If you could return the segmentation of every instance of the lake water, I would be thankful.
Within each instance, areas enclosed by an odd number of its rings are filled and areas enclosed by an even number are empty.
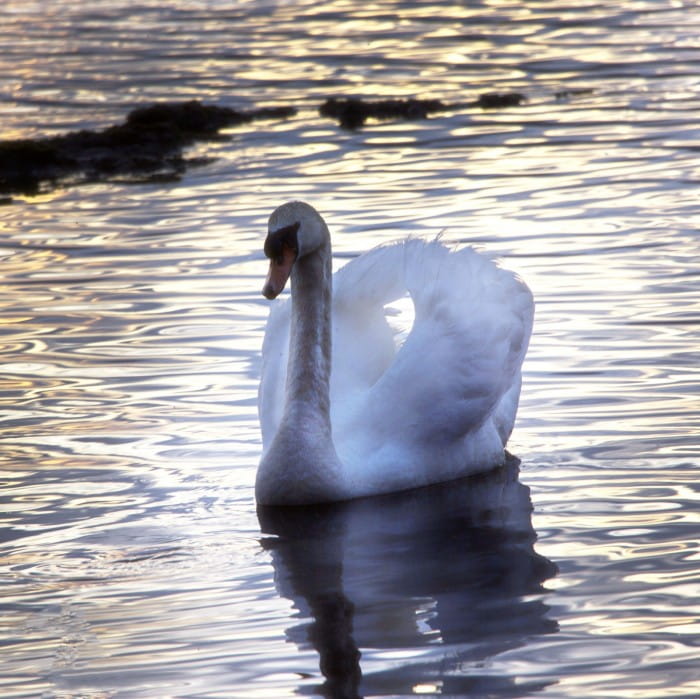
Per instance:
[[[697,476],[700,459],[700,8],[692,0],[418,2],[150,0],[6,0],[0,10],[0,139],[31,137],[119,123],[132,107],[157,100],[192,99],[239,108],[293,104],[298,116],[228,130],[228,140],[199,144],[187,153],[217,158],[168,185],[104,183],[55,190],[0,206],[1,408],[0,697],[383,697],[416,695],[463,697],[697,697],[700,693],[700,518]],[[471,481],[347,505],[287,513],[256,512],[252,485],[261,447],[256,414],[259,351],[269,303],[259,295],[266,268],[261,251],[269,211],[289,198],[305,198],[323,212],[332,230],[338,264],[375,245],[411,233],[470,243],[498,256],[527,280],[538,304],[518,420],[509,447],[522,463]],[[422,121],[370,123],[357,132],[344,131],[316,111],[325,97],[432,97],[456,104],[493,91],[523,93],[524,105],[491,111],[467,107]]]

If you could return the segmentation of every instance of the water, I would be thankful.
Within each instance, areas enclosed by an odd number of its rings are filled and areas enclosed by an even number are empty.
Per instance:
[[[1,697],[161,697],[407,696],[692,697],[699,695],[698,540],[700,245],[697,197],[700,89],[700,12],[693,2],[481,2],[463,6],[434,2],[238,2],[42,2],[8,1],[2,7],[1,139],[116,124],[133,106],[159,99],[197,99],[240,108],[288,103],[300,108],[297,118],[229,130],[230,141],[196,145],[190,152],[219,158],[168,185],[103,183],[55,191],[0,207],[1,439]],[[268,213],[291,197],[305,198],[322,211],[331,225],[338,264],[373,245],[411,232],[474,244],[499,256],[529,282],[538,303],[518,422],[509,446],[523,463],[468,483],[288,516],[255,512],[252,486],[260,445],[255,408],[260,346],[268,305],[259,295],[265,268],[261,248]],[[361,132],[344,132],[315,111],[325,96],[429,97],[462,103],[491,90],[523,92],[528,102],[507,110],[466,109],[411,123],[368,124]]]

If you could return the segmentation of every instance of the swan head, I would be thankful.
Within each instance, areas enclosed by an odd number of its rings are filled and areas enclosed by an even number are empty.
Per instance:
[[[305,256],[316,251],[329,241],[328,228],[318,212],[308,204],[297,200],[283,204],[272,212],[268,224],[268,232],[264,247],[264,253],[270,261],[270,267],[262,293],[267,299],[273,299],[281,293],[296,261]]]

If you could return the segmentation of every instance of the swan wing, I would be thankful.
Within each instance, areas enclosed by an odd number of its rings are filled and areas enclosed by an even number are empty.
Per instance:
[[[515,275],[497,266],[493,261],[471,249],[451,251],[437,241],[408,240],[399,245],[382,248],[371,266],[359,268],[339,283],[343,306],[370,317],[370,323],[355,346],[355,364],[363,365],[370,339],[381,330],[391,336],[391,329],[378,310],[404,292],[410,295],[416,313],[411,331],[398,350],[381,352],[380,360],[370,354],[375,376],[368,374],[354,391],[338,383],[346,400],[336,402],[333,417],[335,441],[342,459],[363,463],[367,469],[386,469],[385,461],[401,461],[410,473],[410,464],[445,461],[446,478],[465,467],[465,459],[473,461],[500,458],[515,417],[520,387],[520,370],[531,332],[534,308],[530,290]],[[435,480],[433,474],[413,474],[407,485]],[[348,362],[343,345],[334,350],[334,360],[341,359],[340,366]]]

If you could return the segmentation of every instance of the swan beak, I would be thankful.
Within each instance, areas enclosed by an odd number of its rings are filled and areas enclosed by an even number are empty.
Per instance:
[[[288,248],[284,248],[281,259],[271,259],[268,274],[262,292],[265,297],[270,300],[274,299],[282,292],[289,277],[296,257],[295,251]]]

